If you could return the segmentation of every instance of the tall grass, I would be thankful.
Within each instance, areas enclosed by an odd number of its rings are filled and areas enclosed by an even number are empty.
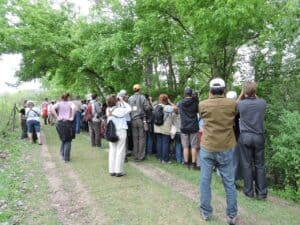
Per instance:
[[[19,115],[19,111],[22,107],[24,100],[32,100],[38,103],[39,104],[43,99],[42,94],[43,96],[43,93],[28,91],[23,91],[13,94],[4,94],[0,95],[0,134],[3,136],[7,136],[12,131],[16,132],[20,124]],[[14,130],[12,129],[15,128]]]

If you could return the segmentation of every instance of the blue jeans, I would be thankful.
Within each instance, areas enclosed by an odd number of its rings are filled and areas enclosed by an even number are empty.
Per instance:
[[[159,160],[167,162],[168,160],[169,162],[169,157],[170,139],[170,135],[158,134],[156,135],[157,139],[156,142],[157,156]]]
[[[152,152],[153,148],[153,134],[154,136],[153,132],[147,131],[146,134],[146,151],[148,155],[152,154],[153,150]]]
[[[178,163],[182,163],[184,161],[183,158],[182,147],[180,133],[176,133],[175,136],[175,146],[176,160]]]
[[[233,159],[233,151],[234,150],[230,149],[224,152],[211,152],[201,147],[201,149],[199,153],[201,162],[200,188],[200,209],[205,216],[211,216],[213,210],[211,204],[211,178],[214,165],[219,169],[222,179],[223,184],[226,194],[226,199],[227,205],[226,212],[227,216],[231,217],[235,217],[237,214],[237,198],[236,189],[234,181],[234,175],[232,159]]]
[[[29,133],[33,133],[33,131],[34,129],[36,133],[39,133],[40,131],[40,122],[35,120],[28,120],[27,123],[27,132]]]
[[[77,111],[76,110],[75,117],[75,129],[77,134],[81,133],[80,132],[81,117],[81,112]]]

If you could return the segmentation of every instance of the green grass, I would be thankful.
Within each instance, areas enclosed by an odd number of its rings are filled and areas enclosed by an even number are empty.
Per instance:
[[[38,146],[29,144],[24,140],[19,140],[14,136],[9,136],[0,140],[0,150],[6,152],[9,156],[5,159],[1,159],[0,164],[1,173],[0,174],[0,199],[6,206],[2,206],[0,216],[0,223],[34,225],[45,224],[54,225],[58,224],[54,211],[50,207],[48,196],[48,189],[39,157],[39,152],[40,150]]]
[[[70,165],[79,175],[84,184],[86,184],[92,196],[103,209],[112,222],[112,224],[120,225],[173,224],[205,224],[200,218],[197,203],[191,201],[180,194],[173,191],[169,188],[157,183],[145,176],[140,172],[126,164],[125,169],[128,175],[121,178],[111,177],[108,173],[107,163],[108,155],[103,149],[95,148],[91,148],[87,135],[81,134],[72,142],[71,162]],[[51,154],[58,154],[59,142],[57,135],[52,129],[47,127],[45,130],[47,135],[48,148]],[[210,224],[221,224],[215,218]]]
[[[260,201],[252,199],[247,198],[240,192],[238,192],[238,205],[246,210],[246,212],[249,212],[249,217],[254,216],[266,221],[270,221],[274,224],[284,224],[295,225],[300,224],[300,219],[299,212],[300,214],[300,209],[299,205],[293,204],[291,205],[295,205],[295,208],[291,210],[290,207],[286,207],[281,205],[275,204],[269,201]],[[148,159],[145,163],[153,166],[158,167],[176,176],[193,184],[198,187],[199,185],[199,180],[200,172],[191,170],[188,170],[183,166],[176,163],[170,164],[162,164],[157,161],[154,157],[148,157]],[[212,190],[216,195],[225,197],[224,189],[220,177],[213,175],[212,180]]]

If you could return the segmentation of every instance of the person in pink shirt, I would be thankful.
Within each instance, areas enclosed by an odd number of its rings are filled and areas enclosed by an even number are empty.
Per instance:
[[[54,116],[57,120],[56,128],[60,139],[61,141],[60,153],[64,161],[66,162],[70,161],[71,143],[72,139],[75,138],[75,133],[73,129],[73,122],[76,109],[75,105],[70,101],[69,100],[69,94],[67,93],[62,95],[61,100],[56,103],[52,108],[52,112]]]

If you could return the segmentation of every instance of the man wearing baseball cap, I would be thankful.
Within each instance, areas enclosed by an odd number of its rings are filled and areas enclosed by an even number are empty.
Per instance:
[[[141,161],[145,159],[145,151],[146,133],[144,129],[144,123],[146,123],[146,111],[149,107],[149,106],[145,97],[145,96],[140,93],[141,87],[138,83],[133,86],[134,95],[131,96],[128,100],[128,102],[132,109],[131,114],[132,135],[133,141],[133,152],[134,160],[137,161]]]
[[[227,206],[226,211],[228,223],[232,225],[236,224],[237,214],[237,198],[236,189],[234,181],[233,164],[232,165],[233,153],[233,148],[235,147],[236,143],[235,137],[233,129],[234,119],[237,113],[236,104],[234,100],[225,98],[224,94],[225,88],[225,83],[223,79],[219,78],[216,78],[210,81],[210,98],[199,103],[199,110],[201,118],[203,118],[205,122],[201,142],[200,159],[201,163],[200,189],[200,209],[201,215],[204,220],[209,220],[212,215],[213,209],[211,205],[211,188],[210,188],[213,169],[216,166],[220,172],[226,193]]]

